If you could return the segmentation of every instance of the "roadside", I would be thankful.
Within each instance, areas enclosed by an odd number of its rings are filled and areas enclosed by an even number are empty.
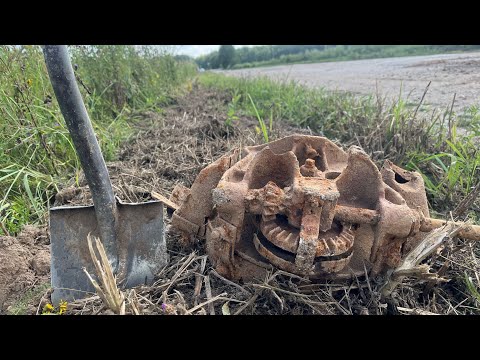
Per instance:
[[[249,78],[262,76],[281,81],[294,81],[312,88],[323,88],[334,91],[345,91],[360,95],[380,94],[392,101],[398,100],[401,91],[402,97],[406,102],[416,106],[421,99],[427,85],[431,82],[428,92],[424,100],[424,104],[434,108],[444,109],[450,106],[456,93],[453,109],[456,113],[460,114],[471,106],[478,106],[480,102],[480,51],[471,53],[431,55],[349,61],[286,65],[223,71],[218,72],[239,77],[245,77]]]

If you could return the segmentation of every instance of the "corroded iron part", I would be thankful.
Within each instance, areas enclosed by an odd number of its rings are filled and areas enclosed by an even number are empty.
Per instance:
[[[363,275],[366,269],[376,275],[396,266],[404,254],[421,240],[426,232],[442,225],[443,221],[430,219],[423,180],[420,174],[402,169],[387,160],[380,171],[364,151],[354,145],[346,152],[325,137],[294,135],[262,145],[245,148],[241,157],[238,150],[224,156],[202,170],[190,190],[180,186],[173,190],[170,200],[179,205],[172,217],[172,227],[188,238],[196,237],[205,238],[208,255],[220,274],[237,280],[263,276],[264,271],[272,265],[289,272],[312,278],[347,278],[353,275]],[[467,228],[463,233],[468,238],[480,238],[480,230]]]

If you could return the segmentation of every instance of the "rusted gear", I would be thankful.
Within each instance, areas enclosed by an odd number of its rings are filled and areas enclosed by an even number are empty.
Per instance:
[[[332,269],[340,270],[348,263],[344,260],[352,255],[353,250],[354,234],[354,230],[338,223],[334,223],[333,227],[325,232],[319,232],[316,243],[315,253],[310,268],[306,268],[298,267],[297,262],[295,262],[296,267],[289,266],[286,270],[299,274],[310,273],[315,262],[331,262],[326,269],[327,273]],[[272,244],[276,247],[289,253],[293,256],[297,255],[300,239],[300,231],[292,227],[276,217],[275,219],[266,222],[262,220],[260,224],[261,235]],[[272,253],[268,257],[269,261],[276,256],[275,252],[269,251]],[[274,247],[265,243],[265,252]]]
[[[336,222],[332,228],[325,232],[319,232],[318,236],[318,240],[315,253],[315,257],[341,256],[352,249],[354,237],[354,230]],[[267,221],[262,220],[260,224],[260,229],[263,236],[274,245],[281,249],[289,252],[295,254],[298,248],[300,237],[299,230],[285,223],[281,218],[275,217],[275,219]]]
[[[302,274],[308,274],[314,271],[316,257],[318,261],[340,262],[345,265],[344,258],[351,254],[353,243],[353,232],[345,226],[338,222],[332,227],[335,205],[339,196],[334,181],[326,179],[322,172],[316,168],[314,159],[306,159],[305,164],[300,167],[300,171],[309,176],[300,177],[294,181],[292,185],[283,189],[279,188],[273,181],[269,181],[263,188],[249,190],[245,198],[245,205],[249,212],[261,215],[260,228],[263,237],[274,245],[294,256],[295,267],[289,266],[287,270]],[[275,256],[272,252],[268,257],[270,261]],[[265,245],[265,249],[260,254],[266,253],[269,246]]]
[[[293,135],[265,144],[246,148],[240,158],[238,150],[227,154],[201,171],[190,190],[180,187],[175,188],[170,201],[179,204],[172,217],[172,227],[187,237],[205,237],[207,252],[218,272],[233,279],[263,278],[265,270],[272,265],[289,272],[314,278],[342,278],[365,275],[365,269],[375,276],[396,266],[406,251],[414,246],[433,228],[441,226],[444,222],[430,218],[423,180],[420,174],[404,170],[386,160],[380,171],[363,150],[353,145],[346,152],[325,137]],[[480,240],[480,227],[470,226],[461,231],[460,236]]]

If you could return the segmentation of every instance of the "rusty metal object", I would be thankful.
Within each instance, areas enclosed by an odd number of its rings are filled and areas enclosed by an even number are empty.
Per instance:
[[[431,229],[444,225],[444,221],[429,218],[428,206],[422,177],[418,173],[406,171],[386,160],[381,171],[360,148],[353,146],[346,152],[325,137],[294,135],[262,145],[247,147],[240,158],[236,151],[226,155],[202,170],[191,188],[177,187],[170,198],[178,207],[172,218],[172,227],[188,238],[195,236],[206,239],[207,251],[218,272],[227,277],[238,280],[259,277],[272,265],[289,272],[313,278],[343,278],[364,274],[365,268],[374,276],[398,265],[407,247],[416,245]],[[480,240],[480,226],[469,226],[459,236]]]

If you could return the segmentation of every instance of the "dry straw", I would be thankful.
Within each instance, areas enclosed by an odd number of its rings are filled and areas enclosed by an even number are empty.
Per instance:
[[[115,278],[104,248],[99,238],[93,237],[93,241],[96,247],[99,257],[96,254],[92,244],[92,238],[89,233],[87,237],[87,241],[90,254],[97,273],[97,277],[100,282],[100,286],[92,277],[84,266],[83,270],[95,288],[97,293],[107,307],[113,311],[116,314],[125,315],[125,298],[122,292],[118,289]]]

